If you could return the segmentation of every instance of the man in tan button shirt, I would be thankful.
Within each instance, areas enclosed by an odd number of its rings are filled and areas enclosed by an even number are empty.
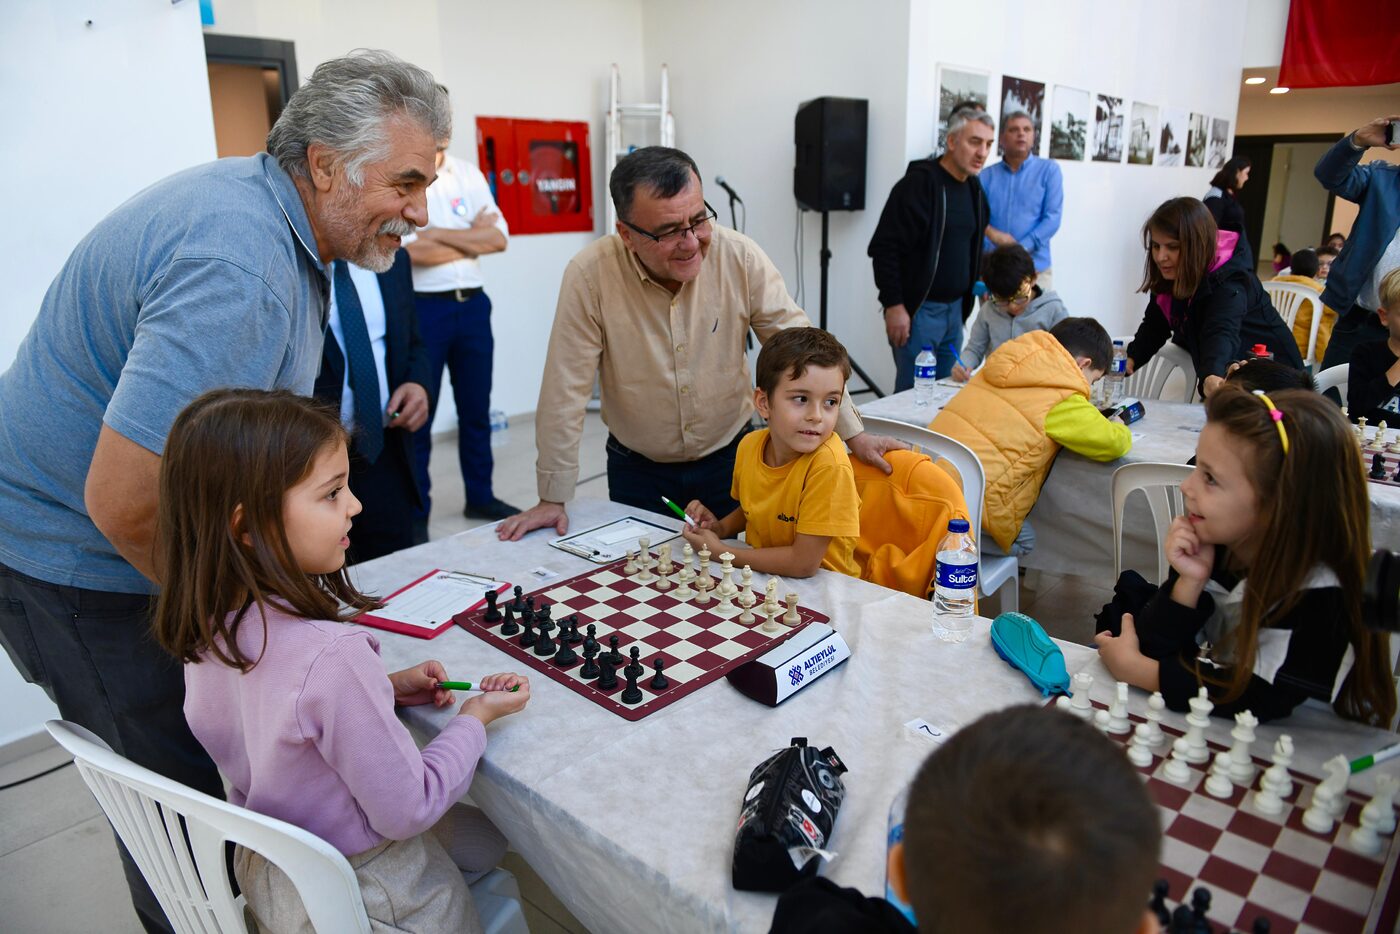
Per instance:
[[[811,324],[791,299],[776,267],[751,239],[714,223],[715,213],[704,200],[697,166],[686,153],[663,147],[646,147],[620,160],[609,181],[618,216],[617,233],[586,246],[565,269],[548,349],[536,420],[538,505],[498,526],[499,538],[515,541],[531,530],[551,526],[561,535],[569,528],[564,505],[574,495],[578,472],[578,447],[595,375],[600,379],[603,417],[611,432],[607,443],[609,488],[612,500],[663,513],[662,494],[682,504],[698,498],[721,515],[735,508],[730,496],[735,450],[751,419],[753,389],[745,355],[745,334],[751,327],[761,342],[781,328]],[[847,395],[836,430],[859,458],[890,472],[882,453],[904,446],[894,439],[866,433]]]

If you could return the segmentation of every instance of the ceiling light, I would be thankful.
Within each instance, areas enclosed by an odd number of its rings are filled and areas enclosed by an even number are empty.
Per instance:
[[[1287,87],[1277,86],[1270,89],[1269,94],[1284,94],[1289,93],[1290,89]]]
[[[1256,85],[1265,83],[1266,78],[1262,76],[1252,76],[1245,79],[1244,83],[1248,85]]]

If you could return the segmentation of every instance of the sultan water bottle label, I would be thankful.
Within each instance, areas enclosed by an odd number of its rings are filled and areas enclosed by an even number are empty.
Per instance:
[[[915,366],[914,373],[916,379],[928,379],[932,380],[936,378],[936,363],[935,365]]]
[[[937,586],[950,589],[958,590],[975,588],[977,583],[977,564],[960,565],[941,563],[937,564]]]

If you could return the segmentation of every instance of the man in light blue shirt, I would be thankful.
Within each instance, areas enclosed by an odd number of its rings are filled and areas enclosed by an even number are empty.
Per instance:
[[[80,242],[57,275],[11,367],[0,376],[0,641],[23,677],[44,688],[65,719],[84,725],[129,759],[192,787],[221,797],[219,775],[184,723],[182,665],[162,652],[149,635],[149,607],[160,578],[154,546],[161,455],[171,423],[188,403],[211,388],[284,388],[309,395],[321,358],[331,260],[342,256],[372,269],[389,269],[402,238],[427,221],[425,190],[434,178],[435,140],[450,132],[450,117],[431,75],[384,52],[365,52],[323,63],[288,102],[268,138],[268,153],[199,165],[158,182],[115,209]],[[134,905],[146,930],[169,930],[168,923],[137,869],[122,851]]]
[[[1005,117],[999,141],[1003,154],[1003,160],[984,169],[979,177],[990,207],[990,220],[986,230],[987,252],[994,247],[1018,243],[1031,254],[1037,273],[1037,283],[1045,292],[1053,289],[1050,242],[1061,223],[1063,195],[1061,171],[1056,162],[1033,155],[1036,145],[1034,124],[1025,112],[1015,112]]]

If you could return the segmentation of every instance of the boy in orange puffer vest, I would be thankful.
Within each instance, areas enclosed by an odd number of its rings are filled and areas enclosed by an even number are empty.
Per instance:
[[[1025,519],[1037,500],[1040,489],[1061,446],[1099,462],[1121,458],[1131,448],[1131,432],[1119,421],[1106,419],[1089,401],[1091,384],[1101,378],[1112,360],[1112,340],[1095,319],[1070,317],[1060,322],[1048,332],[1029,332],[1000,346],[962,391],[957,393],[928,427],[967,445],[979,458],[987,475],[982,529],[1004,553],[1019,555],[1030,552],[1034,539]]]

